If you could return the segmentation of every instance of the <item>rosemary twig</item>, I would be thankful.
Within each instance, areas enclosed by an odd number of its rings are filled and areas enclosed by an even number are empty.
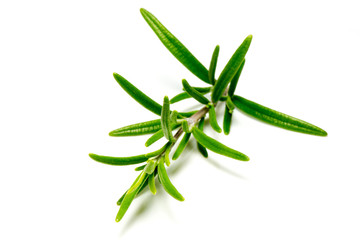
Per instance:
[[[249,161],[248,156],[219,142],[207,135],[203,131],[205,119],[208,114],[211,127],[219,134],[223,130],[226,135],[230,132],[231,121],[234,109],[237,109],[262,121],[289,130],[320,136],[327,136],[326,131],[312,124],[271,109],[249,100],[235,94],[235,90],[245,63],[245,56],[251,44],[252,35],[247,36],[227,63],[217,80],[215,76],[217,61],[219,53],[219,46],[215,47],[208,71],[195,56],[148,11],[141,9],[141,14],[163,44],[177,59],[197,77],[211,86],[203,88],[191,86],[186,79],[182,79],[183,91],[170,99],[166,95],[162,105],[153,100],[119,74],[114,73],[114,78],[125,91],[140,104],[161,118],[137,123],[111,131],[109,135],[114,137],[133,136],[152,134],[144,144],[148,147],[165,136],[167,141],[160,149],[144,154],[128,157],[113,157],[94,154],[90,153],[89,156],[96,161],[112,165],[118,165],[143,164],[134,169],[141,172],[133,183],[117,202],[120,208],[115,221],[120,221],[124,216],[130,205],[137,195],[147,187],[153,194],[157,193],[155,180],[156,178],[170,195],[181,202],[184,198],[171,182],[166,170],[170,165],[172,160],[178,160],[192,135],[197,142],[198,150],[204,157],[208,157],[208,150],[241,161]],[[203,105],[200,109],[190,112],[179,112],[171,109],[171,104],[191,98]],[[223,129],[219,126],[216,115],[219,101],[225,101],[225,110],[223,124]],[[171,158],[170,153],[179,139],[181,139]],[[210,93],[210,98],[206,97],[206,93]]]

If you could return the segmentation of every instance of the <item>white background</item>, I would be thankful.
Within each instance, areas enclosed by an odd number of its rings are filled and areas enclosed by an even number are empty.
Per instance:
[[[141,239],[182,239],[192,237],[206,239],[360,239],[360,201],[359,190],[360,176],[359,137],[360,19],[355,1],[131,1],[50,1],[0,1],[0,82],[1,117],[0,128],[0,209],[0,239]],[[329,133],[328,137],[317,137],[283,130],[254,120],[236,111],[230,136],[216,135],[209,126],[206,132],[226,144],[250,156],[250,162],[240,162],[212,153],[207,160],[200,156],[193,140],[183,155],[168,169],[170,178],[186,200],[178,203],[158,186],[158,194],[154,197],[148,192],[136,199],[120,224],[114,221],[118,208],[115,203],[136,177],[133,167],[117,167],[100,164],[90,159],[88,153],[118,156],[136,155],[148,151],[143,144],[147,137],[113,138],[107,135],[109,131],[128,124],[157,118],[127,96],[112,77],[112,72],[118,72],[157,101],[161,102],[165,93],[171,97],[181,91],[181,78],[186,78],[194,86],[205,86],[176,60],[162,45],[143,19],[139,11],[142,6],[153,13],[207,67],[215,44],[221,45],[217,76],[243,39],[251,33],[254,37],[236,93],[259,103],[318,125]],[[183,110],[181,104],[175,104],[172,109]],[[218,120],[222,123],[221,109]],[[150,149],[155,150],[160,143]]]

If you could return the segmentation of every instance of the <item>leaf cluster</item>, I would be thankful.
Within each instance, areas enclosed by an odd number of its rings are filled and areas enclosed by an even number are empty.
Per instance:
[[[167,142],[160,149],[143,154],[129,157],[115,157],[93,154],[89,154],[91,158],[99,162],[112,165],[121,165],[142,164],[134,169],[141,172],[133,183],[117,202],[120,208],[115,221],[120,221],[136,196],[147,187],[155,195],[157,191],[155,183],[156,178],[168,194],[182,202],[184,198],[175,187],[168,176],[166,168],[170,166],[172,160],[178,159],[186,147],[191,137],[195,138],[199,151],[204,157],[208,157],[208,150],[221,155],[238,160],[245,161],[249,160],[248,156],[234,149],[223,144],[204,133],[205,119],[208,115],[210,125],[213,130],[219,133],[223,131],[227,136],[230,132],[231,121],[234,110],[237,109],[257,119],[272,125],[286,129],[303,133],[321,136],[326,136],[327,132],[316,126],[259,104],[235,94],[235,90],[245,63],[245,57],[252,40],[252,35],[247,36],[234,53],[216,80],[216,68],[220,47],[215,47],[208,69],[156,18],[144,8],[140,11],[145,20],[168,50],[191,72],[198,78],[208,85],[207,87],[199,87],[191,86],[187,80],[182,80],[183,91],[170,99],[165,95],[161,105],[152,99],[143,92],[117,73],[113,74],[115,79],[124,90],[141,105],[160,117],[153,120],[133,124],[119,128],[110,132],[109,135],[114,137],[135,136],[151,134],[144,145],[148,147],[160,139],[165,138]],[[171,109],[171,105],[189,98],[193,99],[202,105],[200,109],[190,112],[179,112]],[[215,111],[222,101],[225,109],[222,129],[218,123]],[[180,143],[176,142],[181,138]]]

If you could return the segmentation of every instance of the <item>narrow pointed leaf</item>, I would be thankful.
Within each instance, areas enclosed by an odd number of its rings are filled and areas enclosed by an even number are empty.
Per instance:
[[[191,98],[191,97],[187,92],[183,92],[176,95],[172,98],[170,100],[170,104],[172,104],[181,101],[185,99]],[[210,92],[211,91],[211,87],[192,87],[203,95]]]
[[[196,140],[202,145],[208,149],[216,153],[235,159],[244,161],[248,161],[250,159],[246,155],[233,149],[228,147],[214,139],[208,136],[196,127],[194,127],[192,132]]]
[[[157,132],[161,127],[161,123],[160,119],[156,119],[158,120],[153,120],[134,124],[119,128],[110,132],[109,135],[117,137],[122,136],[132,136],[143,135]]]
[[[145,154],[146,157],[149,158],[155,157],[159,155],[165,151],[170,145],[170,144],[168,141],[164,146],[157,150],[156,151]]]
[[[148,147],[163,137],[164,137],[164,134],[162,129],[159,130],[150,137],[148,139],[145,143],[145,146]],[[179,127],[182,124],[173,124],[172,126],[172,130],[173,130]]]
[[[124,157],[115,157],[99,155],[91,153],[88,155],[94,160],[105,164],[114,165],[118,165],[120,166],[125,165],[129,165],[141,163],[147,161],[148,157],[145,156],[145,154],[137,155],[138,156]]]
[[[202,132],[205,124],[205,117],[203,117],[199,120],[198,125],[198,127]]]
[[[160,181],[164,188],[167,193],[176,199],[180,201],[184,201],[184,198],[178,191],[171,182],[167,174],[163,161],[160,161],[159,165],[158,166],[158,172]]]
[[[185,90],[188,94],[199,102],[206,105],[206,103],[207,105],[210,101],[199,92],[197,90],[190,86],[188,82],[184,79],[182,81],[183,86]]]
[[[151,192],[155,195],[156,194],[156,190],[155,181],[154,173],[153,172],[150,176],[149,174],[148,182],[149,188]]]
[[[137,179],[131,187],[126,193],[121,203],[120,208],[116,217],[116,222],[118,222],[122,219],[129,207],[135,197],[146,179],[147,179],[147,173],[146,175],[143,171],[140,175],[139,179]]]
[[[170,164],[170,158],[169,157],[171,148],[169,147],[168,147],[165,152],[163,158],[165,163],[169,168]]]
[[[216,132],[221,133],[222,131],[219,125],[218,124],[216,117],[215,107],[211,104],[209,107],[209,118],[211,127],[212,127]]]
[[[187,92],[183,92],[181,93],[176,95],[172,98],[170,100],[170,104],[171,104],[181,101],[185,99],[191,98],[191,97]]]
[[[233,96],[240,77],[242,71],[245,64],[245,57],[243,61],[240,66],[240,67],[231,81],[230,84],[228,92],[228,96],[232,97]]]
[[[214,50],[211,61],[209,69],[209,80],[212,85],[216,84],[215,83],[215,73],[217,62],[218,57],[219,53],[219,45],[217,45]]]
[[[149,158],[154,157],[160,154],[163,148],[167,146],[166,144],[164,147],[156,151],[145,154],[127,157],[116,157],[99,155],[91,153],[89,155],[93,160],[106,164],[113,165],[117,165],[119,166],[136,164],[144,162],[148,160]]]
[[[135,168],[135,171],[142,171],[146,166],[146,164],[142,165],[138,167]]]
[[[227,105],[225,108],[224,114],[223,125],[224,134],[227,135],[229,134],[230,130],[231,123],[232,117],[232,112],[228,107]]]
[[[170,117],[170,123],[172,124],[176,124],[177,122],[178,116],[178,112],[175,110],[171,112]]]
[[[205,147],[203,146],[198,142],[197,141],[197,146],[200,153],[206,158],[208,157],[208,153]],[[201,118],[198,124],[198,126],[199,130],[203,131],[204,123],[205,119],[203,118],[205,117]]]
[[[197,141],[197,146],[199,151],[203,157],[207,158],[208,157],[208,153],[205,147],[203,146],[198,142]]]
[[[158,19],[151,14],[151,13],[144,9],[140,9],[140,11],[145,20],[168,50],[187,68],[195,75],[202,80],[207,83],[209,83],[208,74],[207,70],[190,52],[182,43],[163,26]]]
[[[232,99],[234,104],[237,108],[254,117],[258,119],[268,123],[288,130],[320,136],[327,136],[327,132],[324,130],[314,125],[294,117],[285,114],[272,109],[266,107],[252,101],[246,99],[242,97],[234,95]]]
[[[116,73],[113,74],[113,75],[115,79],[124,90],[133,98],[139,103],[147,109],[156,114],[160,116],[161,114],[161,105],[156,102],[142,92],[120,75]]]
[[[187,144],[189,141],[191,134],[192,133],[185,133],[176,150],[173,155],[172,159],[175,160],[179,157],[185,148]]]
[[[159,130],[150,137],[148,139],[145,143],[145,146],[148,147],[157,141],[161,139],[164,135],[163,130],[161,129]]]
[[[190,117],[198,111],[191,111],[189,112],[180,112],[179,111],[178,116],[184,118]]]
[[[146,190],[147,185],[148,187],[149,181],[149,176],[151,175],[148,175],[147,179],[146,179],[140,188],[137,194],[138,197],[145,188]],[[157,169],[156,167],[153,173],[154,177],[158,176],[157,175]]]
[[[215,103],[219,100],[226,88],[229,83],[234,77],[235,75],[238,71],[242,62],[243,62],[245,56],[249,48],[252,39],[252,35],[249,35],[243,42],[236,51],[231,58],[221,73],[219,77],[214,86],[212,94],[212,102]]]
[[[193,87],[195,90],[203,94],[209,93],[211,91],[212,87]]]
[[[147,178],[141,186],[137,193],[135,197],[138,196],[139,196],[144,189],[148,186],[149,182],[149,178]],[[120,206],[125,196],[128,191],[126,191],[120,198],[117,202],[117,205]],[[154,172],[153,173],[155,178],[157,175],[157,169],[156,168]],[[139,179],[140,175],[136,178]]]
[[[161,127],[164,133],[165,138],[172,142],[174,142],[174,138],[172,134],[171,122],[170,117],[170,104],[169,100],[167,96],[164,97],[164,98],[162,110],[161,115]]]
[[[121,197],[117,202],[117,206],[118,205],[120,206],[124,198],[128,192],[130,188],[136,184],[141,176],[144,174],[142,173],[140,173],[130,187]]]
[[[235,106],[230,97],[228,95],[226,102],[226,107],[227,107],[229,112],[232,113],[235,108]]]

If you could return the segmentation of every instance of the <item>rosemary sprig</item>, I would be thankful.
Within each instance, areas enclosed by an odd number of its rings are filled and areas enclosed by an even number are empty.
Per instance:
[[[96,161],[112,165],[125,165],[146,163],[135,168],[136,171],[142,171],[130,187],[117,202],[120,208],[116,217],[116,222],[121,220],[137,195],[147,187],[155,195],[157,191],[155,181],[159,181],[167,193],[179,201],[185,201],[183,197],[171,182],[165,167],[169,167],[171,163],[170,159],[175,160],[180,157],[192,136],[196,139],[199,152],[205,157],[208,157],[207,149],[218,154],[242,161],[249,161],[248,156],[223,144],[207,135],[203,131],[206,117],[209,116],[210,126],[217,132],[222,132],[216,118],[216,109],[220,106],[219,101],[225,101],[225,110],[223,124],[224,133],[229,135],[233,110],[238,109],[260,120],[285,129],[320,136],[326,136],[327,132],[316,126],[304,121],[276,111],[234,94],[237,84],[245,63],[245,56],[251,44],[252,35],[247,36],[224,67],[217,81],[215,75],[220,46],[215,47],[208,70],[195,58],[193,54],[148,11],[141,8],[140,12],[146,21],[168,50],[188,69],[201,80],[211,86],[203,88],[191,86],[186,80],[182,80],[183,91],[169,100],[168,96],[164,97],[163,105],[157,103],[119,74],[114,73],[114,78],[127,93],[145,108],[159,116],[159,119],[136,123],[112,131],[108,134],[115,137],[134,136],[152,134],[144,144],[148,147],[165,136],[167,143],[159,149],[145,154],[127,157],[113,157],[94,154],[90,153],[89,156]],[[170,105],[188,98],[192,98],[203,105],[200,109],[189,112],[170,111]],[[170,153],[175,144],[181,137],[181,141],[170,158]],[[206,97],[206,93],[210,93],[210,98]]]

